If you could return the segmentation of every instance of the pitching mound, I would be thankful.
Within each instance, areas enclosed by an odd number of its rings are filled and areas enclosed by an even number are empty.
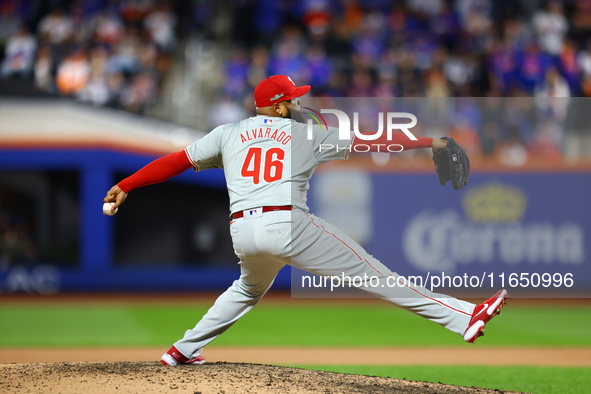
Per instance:
[[[267,365],[238,363],[213,363],[195,366],[167,367],[155,362],[124,362],[90,363],[75,363],[0,364],[0,393],[21,393],[25,392],[44,393],[160,393],[164,392],[197,394],[272,393],[448,393],[490,393],[500,394],[499,390],[492,390],[419,382],[388,378],[343,374]]]

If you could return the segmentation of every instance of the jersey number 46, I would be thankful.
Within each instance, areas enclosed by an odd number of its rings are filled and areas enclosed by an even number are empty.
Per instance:
[[[251,147],[247,152],[241,171],[242,177],[251,177],[254,184],[259,184],[262,177],[265,182],[270,183],[282,179],[284,166],[283,161],[285,158],[285,151],[281,148],[275,147],[265,150],[261,147]]]

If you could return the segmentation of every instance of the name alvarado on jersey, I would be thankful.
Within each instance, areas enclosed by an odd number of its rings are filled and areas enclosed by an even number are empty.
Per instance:
[[[246,131],[240,134],[241,143],[243,143],[257,139],[264,138],[270,138],[283,145],[285,145],[290,141],[292,137],[283,131],[279,132],[279,129],[274,129],[269,127],[265,128],[261,127],[262,128],[254,128]]]

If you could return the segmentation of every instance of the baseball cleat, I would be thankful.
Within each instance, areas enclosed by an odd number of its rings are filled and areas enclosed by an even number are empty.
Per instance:
[[[483,303],[476,306],[474,310],[468,327],[462,336],[466,342],[473,343],[475,342],[477,338],[484,335],[484,329],[487,323],[495,316],[499,314],[501,307],[505,305],[508,295],[507,291],[503,289],[498,292],[492,297]]]
[[[204,364],[206,361],[204,357],[200,356],[193,358],[189,359],[181,353],[173,346],[162,356],[160,361],[164,365],[174,366],[179,365],[193,365]]]

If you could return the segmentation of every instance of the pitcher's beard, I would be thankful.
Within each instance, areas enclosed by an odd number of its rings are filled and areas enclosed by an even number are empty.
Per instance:
[[[305,123],[305,121],[303,117],[302,111],[297,110],[293,110],[289,109],[288,117],[297,122],[301,123]]]

